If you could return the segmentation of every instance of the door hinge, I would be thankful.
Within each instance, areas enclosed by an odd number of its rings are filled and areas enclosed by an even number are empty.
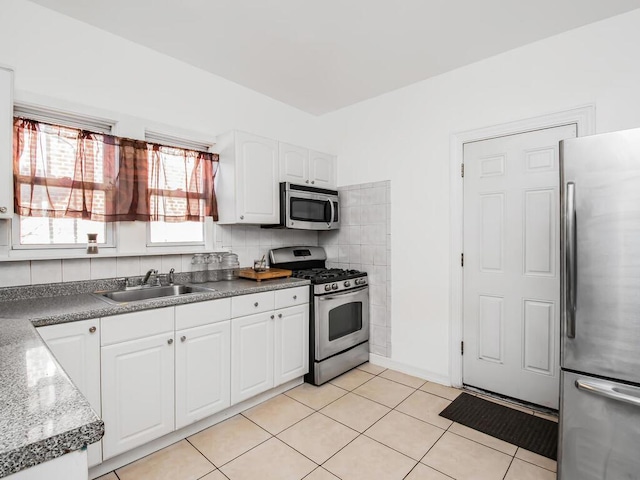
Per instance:
[[[464,178],[464,163],[462,163],[461,166],[461,177]]]
[[[461,341],[461,346],[460,344],[461,351],[461,355],[465,354],[464,353],[464,341]]]
[[[464,253],[461,253],[461,267],[464,267]]]

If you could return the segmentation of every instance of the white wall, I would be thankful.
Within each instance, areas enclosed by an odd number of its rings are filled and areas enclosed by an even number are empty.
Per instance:
[[[328,142],[319,138],[318,118],[253,91],[124,39],[24,0],[3,0],[0,18],[0,63],[15,70],[16,100],[29,99],[44,96],[61,104],[68,102],[147,119],[161,123],[213,135],[235,128],[324,151],[328,149]]]
[[[337,141],[339,184],[344,185],[391,179],[392,255],[393,259],[392,286],[393,305],[392,360],[440,378],[449,378],[449,214],[449,142],[452,133],[536,116],[592,103],[596,105],[596,130],[603,132],[640,126],[640,63],[637,58],[640,41],[640,9],[630,13],[588,26],[527,46],[384,95],[323,117],[327,129],[332,130]]]

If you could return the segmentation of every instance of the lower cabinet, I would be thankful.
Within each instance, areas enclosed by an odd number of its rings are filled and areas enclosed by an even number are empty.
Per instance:
[[[103,438],[103,454],[105,460],[173,431],[174,427],[174,333],[170,332],[102,347],[102,379],[103,419],[105,423],[105,434]]]
[[[276,386],[304,375],[308,373],[309,365],[309,309],[307,304],[280,310],[276,312],[275,325],[275,352],[274,382]]]
[[[178,429],[214,414],[230,406],[230,371],[231,367],[230,356],[230,320],[217,323],[176,331],[175,388],[175,425]]]
[[[97,414],[101,416],[100,373],[100,319],[87,320],[62,324],[40,327],[37,330],[57,360],[64,369],[78,389],[83,394]],[[89,468],[102,462],[102,442],[97,442],[88,446],[87,451]]]
[[[232,404],[242,401],[286,382],[302,376],[308,372],[309,350],[309,316],[308,303],[274,311],[233,319],[231,339],[232,347],[231,400]]]
[[[235,404],[270,389],[274,386],[274,311],[232,319],[231,350],[231,402]]]

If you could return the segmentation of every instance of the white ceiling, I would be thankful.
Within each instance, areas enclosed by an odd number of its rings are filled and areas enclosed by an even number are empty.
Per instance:
[[[552,35],[640,7],[640,0],[319,0],[111,0],[31,0],[37,3],[196,66],[310,113],[323,114]]]

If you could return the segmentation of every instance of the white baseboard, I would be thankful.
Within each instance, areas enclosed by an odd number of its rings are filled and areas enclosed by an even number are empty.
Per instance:
[[[451,386],[450,380],[449,376],[436,373],[399,362],[389,358],[370,353],[369,358],[370,363],[386,368],[388,368],[410,375],[432,382],[447,386]]]
[[[303,377],[300,377],[228,408],[218,413],[159,438],[112,458],[106,460],[100,464],[89,469],[89,478],[94,479],[157,451],[225,420],[303,383]]]

